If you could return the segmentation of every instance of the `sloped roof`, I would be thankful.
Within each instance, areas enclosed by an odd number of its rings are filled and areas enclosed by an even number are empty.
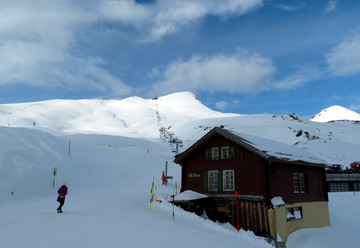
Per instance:
[[[303,149],[298,148],[290,145],[272,140],[267,139],[260,137],[227,130],[217,127],[216,127],[208,133],[199,140],[192,145],[192,146],[182,153],[176,156],[174,162],[180,164],[183,160],[191,154],[214,135],[219,134],[228,139],[250,151],[267,160],[282,162],[302,164],[317,166],[324,166],[326,163],[326,161],[311,153]]]

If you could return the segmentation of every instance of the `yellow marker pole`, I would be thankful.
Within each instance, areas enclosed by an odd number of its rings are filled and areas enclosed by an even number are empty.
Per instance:
[[[151,205],[153,201],[154,189],[154,177],[153,175],[153,180],[151,186],[150,202],[150,206],[149,210],[151,210]]]

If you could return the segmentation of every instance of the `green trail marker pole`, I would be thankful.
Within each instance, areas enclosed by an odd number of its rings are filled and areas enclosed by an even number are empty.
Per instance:
[[[57,170],[56,166],[55,168],[54,166],[53,175],[53,188],[54,190],[55,182],[55,178]]]
[[[153,180],[151,186],[150,202],[150,206],[149,210],[151,210],[151,205],[153,201],[154,189],[154,177],[153,175]]]
[[[172,195],[173,199],[173,206],[172,219],[174,222],[174,206],[175,192],[175,188],[173,185],[173,197]]]

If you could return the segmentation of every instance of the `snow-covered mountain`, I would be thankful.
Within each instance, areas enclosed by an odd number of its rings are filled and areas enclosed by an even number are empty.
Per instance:
[[[315,115],[311,120],[317,122],[326,122],[343,120],[356,121],[360,121],[360,114],[354,111],[348,109],[344,107],[336,105],[335,105],[321,111],[321,112]]]
[[[121,100],[55,100],[29,103],[7,104],[0,105],[0,126],[35,128],[58,135],[69,134],[107,134],[126,137],[157,140],[161,137],[164,142],[171,135],[183,141],[185,149],[215,126],[223,126],[228,129],[242,133],[262,137],[295,146],[315,154],[330,164],[342,164],[347,167],[351,162],[360,160],[357,152],[360,148],[360,124],[355,122],[340,122],[322,123],[326,120],[343,119],[354,119],[359,114],[338,106],[332,107],[323,111],[311,120],[294,114],[276,116],[267,114],[255,115],[244,115],[223,113],[211,110],[202,104],[192,92],[181,92],[151,99],[144,99],[137,97],[132,97]]]
[[[358,122],[342,122],[320,123],[293,114],[285,115],[248,115],[226,114],[214,111],[206,107],[191,93],[183,92],[153,99],[144,99],[133,97],[122,100],[58,100],[39,102],[0,105],[0,247],[12,248],[33,247],[68,247],[84,248],[113,247],[210,247],[247,247],[252,248],[273,247],[263,239],[243,230],[238,233],[232,226],[216,223],[175,207],[175,221],[172,220],[172,206],[167,200],[173,193],[174,181],[180,182],[181,173],[180,167],[171,162],[173,157],[172,149],[167,142],[170,134],[182,140],[185,149],[215,126],[223,126],[227,129],[292,145],[313,153],[330,163],[340,163],[346,165],[358,159],[360,132]],[[301,230],[291,235],[287,244],[288,248],[319,247],[324,245],[329,248],[345,247],[354,248],[358,246],[356,238],[359,215],[360,198],[352,195],[330,195],[331,228]],[[61,215],[57,213],[56,191],[63,181],[68,182],[69,192]],[[173,177],[168,186],[161,186],[161,175],[167,161],[168,173]],[[155,181],[155,198],[150,212],[149,208],[150,186],[154,175]],[[52,172],[55,166],[57,170],[54,189]],[[165,133],[158,132],[162,127]]]
[[[178,122],[184,122],[197,119],[216,118],[235,116],[234,114],[225,114],[211,110],[196,99],[195,95],[189,92],[181,92],[162,97],[151,99],[144,99],[137,97],[132,97],[121,100],[53,100],[29,103],[7,104],[0,105],[0,126],[25,127],[32,127],[34,122],[36,122],[36,128],[49,131],[53,133],[92,133],[118,135],[130,137],[142,137],[153,138],[158,137],[158,132],[159,126],[165,125],[171,125]]]

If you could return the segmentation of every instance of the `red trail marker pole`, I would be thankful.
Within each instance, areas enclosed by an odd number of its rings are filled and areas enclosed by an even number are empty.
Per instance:
[[[239,234],[239,228],[240,230],[239,225],[239,215],[238,200],[238,196],[237,191],[235,191],[236,195],[236,199],[237,213],[237,229]]]
[[[68,152],[68,156],[70,156],[70,152],[71,140],[69,140],[69,147]]]

